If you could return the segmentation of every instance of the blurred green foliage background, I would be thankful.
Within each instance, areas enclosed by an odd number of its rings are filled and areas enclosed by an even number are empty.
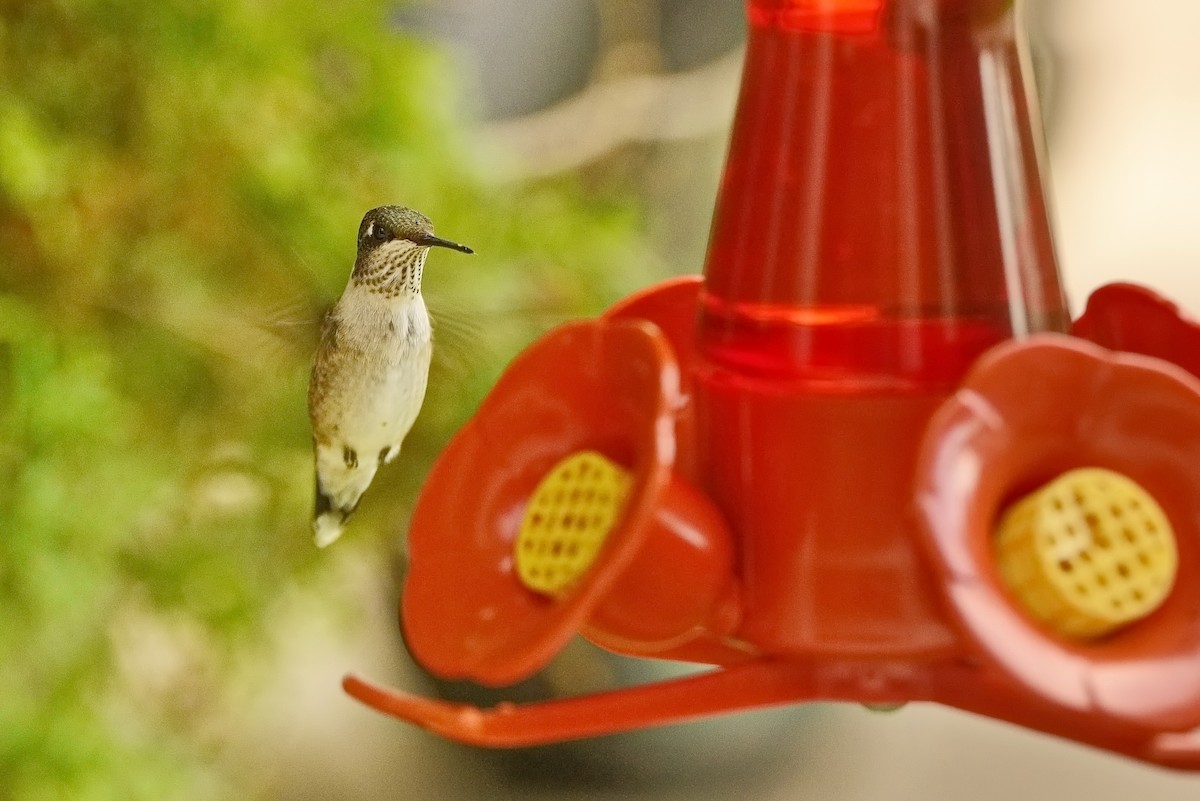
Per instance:
[[[400,537],[411,499],[436,451],[475,406],[507,358],[555,319],[593,312],[663,270],[638,237],[640,213],[610,187],[581,185],[579,178],[516,184],[496,180],[498,155],[476,142],[460,111],[460,81],[442,51],[389,25],[390,4],[376,0],[160,0],[0,0],[0,797],[17,801],[271,797],[270,781],[251,782],[225,751],[239,701],[269,680],[271,610],[286,594],[309,593],[353,616],[351,589],[340,586],[310,542],[311,466],[304,398],[313,323],[346,281],[362,212],[380,203],[410,204],[432,217],[439,232],[476,248],[475,258],[434,254],[425,281],[435,315],[443,310],[442,364],[404,457],[378,480],[344,544],[386,557]]]

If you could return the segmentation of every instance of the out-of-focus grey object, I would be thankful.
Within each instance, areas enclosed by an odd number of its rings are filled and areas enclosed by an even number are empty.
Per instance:
[[[427,32],[449,46],[462,63],[467,78],[475,84],[474,101],[484,119],[505,118],[534,112],[576,93],[588,84],[597,55],[599,22],[594,0],[444,0],[413,5],[401,11],[399,25]]]

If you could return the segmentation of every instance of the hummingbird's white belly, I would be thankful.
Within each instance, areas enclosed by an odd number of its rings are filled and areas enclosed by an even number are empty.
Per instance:
[[[360,459],[381,459],[384,450],[397,450],[415,422],[426,392],[431,353],[430,342],[410,343],[396,359],[382,363],[363,365],[356,382],[360,391],[348,393],[338,426],[341,439],[349,446],[360,452]],[[389,461],[395,454],[386,456]]]
[[[418,296],[381,304],[375,296],[359,297],[344,298],[342,335],[355,344],[360,357],[344,362],[343,401],[338,423],[341,438],[347,446],[359,451],[360,460],[391,460],[416,420],[426,392],[432,349],[431,324],[422,298]]]

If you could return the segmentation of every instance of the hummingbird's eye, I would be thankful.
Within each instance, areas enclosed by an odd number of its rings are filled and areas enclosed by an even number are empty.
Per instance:
[[[377,241],[381,242],[386,241],[393,237],[386,227],[379,225],[374,225],[371,235]]]

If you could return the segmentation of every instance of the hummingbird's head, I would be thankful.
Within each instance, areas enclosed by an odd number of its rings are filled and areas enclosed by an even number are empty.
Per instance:
[[[387,249],[389,245],[415,246],[427,249],[435,246],[448,248],[466,253],[474,253],[471,248],[433,235],[433,223],[420,212],[402,206],[382,206],[367,212],[360,225],[358,237],[358,253],[362,255],[380,249]]]
[[[443,247],[470,254],[474,251],[466,246],[434,235],[431,220],[415,210],[399,206],[383,206],[371,210],[363,217],[358,233],[357,256],[353,277],[356,282],[365,284],[374,290],[392,296],[420,291],[421,272],[429,247]]]

